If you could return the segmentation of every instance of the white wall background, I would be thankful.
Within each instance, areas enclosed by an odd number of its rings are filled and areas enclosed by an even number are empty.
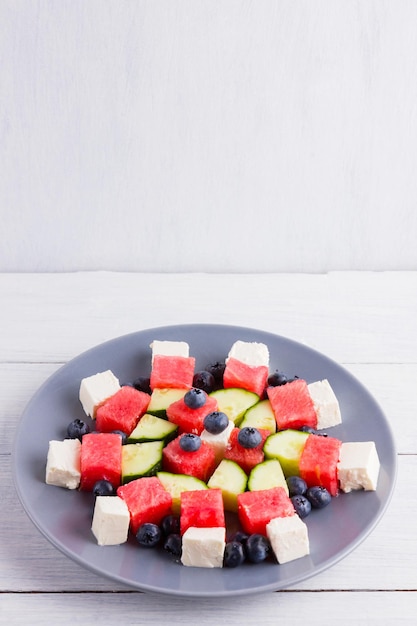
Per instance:
[[[417,1],[403,0],[0,0],[0,271],[69,271],[87,269],[150,271],[295,271],[318,272],[337,269],[417,269]]]

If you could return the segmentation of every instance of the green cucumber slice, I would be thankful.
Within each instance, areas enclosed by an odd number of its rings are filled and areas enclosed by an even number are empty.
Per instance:
[[[162,459],[163,441],[154,441],[152,442],[128,444],[122,446],[122,484],[126,484],[130,481],[146,476],[154,476],[161,467]]]
[[[238,508],[237,496],[246,490],[248,478],[243,469],[234,461],[227,459],[223,459],[214,472],[207,483],[209,488],[220,488],[222,492],[224,507],[227,511],[237,512]]]
[[[299,462],[307,437],[308,439],[309,433],[292,429],[288,429],[276,433],[268,437],[265,442],[263,450],[266,458],[276,458],[280,463],[285,476],[299,475]]]
[[[142,416],[137,425],[128,438],[128,443],[140,443],[152,441],[163,441],[165,444],[175,437],[178,429],[177,425],[170,422],[165,419],[147,413]]]
[[[289,491],[285,476],[280,463],[277,459],[269,459],[264,461],[253,468],[249,476],[248,483],[248,491],[255,491],[277,487],[283,487],[288,495]]]
[[[260,429],[268,430],[273,435],[276,431],[276,420],[270,401],[266,399],[257,403],[246,411],[240,424],[240,428],[247,427],[254,427]]]
[[[166,418],[166,411],[170,404],[179,400],[184,396],[188,389],[161,388],[163,389],[154,389],[152,392],[149,404],[146,412],[162,418]]]
[[[192,476],[183,474],[178,474],[162,471],[158,471],[157,476],[165,488],[171,495],[173,500],[172,507],[173,513],[179,515],[180,513],[180,497],[182,492],[188,491],[208,489],[207,484],[201,480]]]
[[[238,426],[247,410],[254,405],[259,402],[259,396],[256,394],[247,390],[238,388],[230,388],[226,389],[220,389],[211,393],[210,396],[215,398],[218,403],[218,410],[225,413],[229,418],[232,421]]]

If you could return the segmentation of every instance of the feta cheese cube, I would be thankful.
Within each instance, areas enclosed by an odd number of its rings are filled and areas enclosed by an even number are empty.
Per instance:
[[[84,378],[81,382],[79,392],[79,398],[85,412],[89,416],[95,419],[95,411],[99,404],[100,404],[112,396],[121,388],[118,380],[110,370],[109,370]]]
[[[338,425],[342,422],[342,419],[339,404],[336,396],[330,384],[327,379],[308,384],[308,390],[313,402],[317,415],[317,429],[323,429]]]
[[[45,480],[47,484],[62,487],[73,490],[79,487],[81,475],[81,442],[77,439],[66,439],[62,441],[53,440],[49,442],[46,467],[46,475]]]
[[[267,535],[274,553],[279,563],[285,563],[302,557],[308,555],[310,551],[307,525],[301,519],[297,514],[287,517],[280,517],[272,519],[266,526]]]
[[[231,433],[235,426],[233,421],[229,420],[229,423],[225,430],[218,434],[213,434],[204,429],[200,436],[202,440],[207,442],[211,446],[215,453],[217,464],[221,461],[224,456],[229,439]]]
[[[210,528],[205,528],[189,527],[183,535],[182,540],[182,552],[181,561],[183,565],[188,566],[211,568],[221,568],[223,565],[223,559],[225,547],[225,528],[220,527]]]
[[[341,490],[347,493],[353,490],[363,489],[372,491],[376,490],[380,466],[379,460],[375,444],[372,440],[367,442],[345,442],[341,445],[339,461],[337,467],[338,478]]]
[[[265,344],[256,342],[246,342],[239,340],[232,345],[227,358],[226,363],[229,358],[234,358],[252,367],[265,366],[269,367],[269,352],[268,348]]]
[[[181,341],[158,340],[154,340],[150,345],[152,352],[152,364],[155,355],[172,356],[189,357],[189,347],[188,343]]]
[[[124,500],[117,496],[96,496],[92,525],[91,529],[97,540],[98,545],[118,545],[127,542],[130,519],[128,508]]]

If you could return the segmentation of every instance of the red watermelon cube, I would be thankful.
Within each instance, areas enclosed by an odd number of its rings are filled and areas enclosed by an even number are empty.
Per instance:
[[[214,471],[216,467],[216,457],[213,449],[206,441],[201,441],[201,445],[198,450],[192,451],[185,451],[181,448],[180,441],[181,435],[166,445],[163,450],[162,465],[163,470],[167,472],[192,476],[206,482]]]
[[[270,434],[269,430],[262,429],[258,429],[261,435],[262,439],[260,444],[254,448],[246,448],[241,445],[238,440],[240,429],[236,427],[231,432],[225,453],[224,458],[235,462],[249,475],[251,470],[258,464],[264,461],[264,455],[263,448],[265,441]]]
[[[312,399],[310,395],[306,381],[302,379],[297,379],[284,385],[267,388],[267,394],[273,409],[278,429],[280,430],[291,429],[299,429],[305,425],[316,428],[317,424],[317,416]]]
[[[196,408],[191,408],[187,406],[183,398],[180,399],[174,402],[168,407],[166,412],[168,420],[178,426],[179,433],[191,433],[200,435],[204,428],[204,417],[218,408],[218,404],[216,399],[209,396],[203,391],[206,401],[202,407]]]
[[[81,448],[81,476],[80,487],[82,490],[91,491],[98,480],[107,480],[116,488],[120,485],[121,479],[122,439],[119,434],[111,433],[90,433],[83,436]]]
[[[96,412],[96,428],[101,432],[111,432],[115,430],[120,430],[128,434],[132,432],[136,426],[141,416],[145,413],[150,400],[150,395],[129,386],[123,386],[120,390],[99,406]]]
[[[150,381],[151,390],[158,388],[192,388],[195,366],[195,357],[172,356],[160,355],[156,354],[153,359]]]
[[[164,517],[172,513],[172,497],[163,486],[159,478],[155,477],[143,477],[132,481],[118,488],[117,495],[125,501],[129,511],[131,528],[132,532],[136,534],[140,526],[144,523],[153,523],[159,525]]]
[[[225,520],[223,500],[221,489],[209,489],[205,490],[188,491],[181,494],[180,517],[180,531],[182,535],[190,527],[208,528],[221,527],[225,527]]]
[[[268,367],[263,365],[257,366],[251,366],[233,357],[228,357],[223,377],[223,384],[224,388],[242,388],[253,392],[261,397],[267,384],[268,372],[269,374]]]
[[[341,445],[341,441],[333,437],[325,437],[311,434],[307,439],[299,461],[299,469],[300,475],[306,482],[309,487],[318,485],[326,488],[332,496],[336,496],[338,492],[337,466],[339,459]]]
[[[258,491],[249,491],[242,493],[237,496],[238,504],[238,517],[241,525],[244,531],[249,534],[258,533],[266,536],[266,525],[273,519],[279,517],[288,517],[295,514],[295,510],[290,498],[283,487],[276,487]]]

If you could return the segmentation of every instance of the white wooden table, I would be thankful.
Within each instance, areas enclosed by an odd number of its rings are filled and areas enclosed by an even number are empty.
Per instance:
[[[315,275],[279,274],[245,275],[93,273],[63,274],[1,274],[0,339],[0,475],[2,502],[0,509],[0,620],[1,624],[114,624],[117,620],[126,624],[196,623],[261,624],[289,623],[295,625],[334,623],[343,624],[412,624],[417,613],[417,560],[416,505],[417,437],[415,423],[417,408],[417,272],[378,273],[352,272]],[[11,453],[15,427],[27,402],[42,382],[70,358],[106,340],[148,327],[195,322],[221,323],[253,327],[287,336],[321,351],[343,365],[366,385],[385,411],[395,433],[399,467],[397,485],[388,510],[376,529],[353,553],[332,568],[296,586],[278,592],[239,598],[183,600],[179,598],[149,595],[122,587],[81,568],[52,547],[29,521],[12,486]]]

